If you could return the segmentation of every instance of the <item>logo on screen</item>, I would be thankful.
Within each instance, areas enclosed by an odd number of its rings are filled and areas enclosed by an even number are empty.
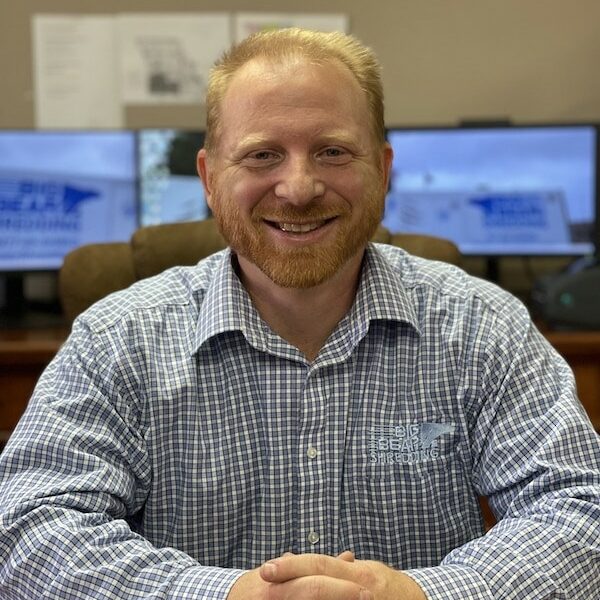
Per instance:
[[[470,204],[477,206],[483,210],[485,225],[489,227],[512,227],[516,226],[542,228],[546,226],[545,198],[543,196],[531,195],[492,195],[473,199]]]
[[[100,193],[94,190],[61,183],[55,181],[33,180],[15,180],[5,179],[0,181],[0,227],[8,231],[29,230],[58,230],[71,231],[78,228],[81,204],[99,197]]]

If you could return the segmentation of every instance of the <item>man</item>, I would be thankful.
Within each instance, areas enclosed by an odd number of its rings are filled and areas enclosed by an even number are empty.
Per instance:
[[[383,106],[378,64],[370,51],[348,36],[286,30],[254,36],[229,52],[213,70],[207,98],[207,142],[197,159],[208,202],[231,248],[188,268],[177,268],[103,300],[79,318],[68,341],[42,377],[24,417],[3,453],[0,504],[0,598],[61,598],[398,599],[503,599],[598,598],[600,545],[600,443],[575,396],[572,373],[531,324],[525,308],[507,294],[450,266],[411,257],[400,249],[367,243],[381,218],[392,156],[383,136]],[[477,497],[486,494],[501,522],[485,534]]]

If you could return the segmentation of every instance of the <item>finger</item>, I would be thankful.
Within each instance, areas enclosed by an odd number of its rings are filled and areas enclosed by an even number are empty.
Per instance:
[[[283,556],[264,563],[259,570],[261,577],[267,582],[282,582],[301,577],[317,575],[324,575],[340,579],[356,579],[352,576],[356,568],[351,560],[339,560],[338,558],[321,554],[300,554],[302,555]]]
[[[283,583],[272,584],[269,591],[269,600],[373,600],[373,596],[370,591],[351,581],[324,576],[317,575],[297,578]]]
[[[354,554],[351,550],[347,550],[337,555],[337,559],[345,560],[347,562],[354,562],[355,558]]]

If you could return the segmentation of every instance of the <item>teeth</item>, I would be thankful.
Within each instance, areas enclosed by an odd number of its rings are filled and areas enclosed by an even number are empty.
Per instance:
[[[278,223],[279,228],[283,231],[297,233],[305,233],[316,229],[321,226],[324,222],[320,222],[316,223],[297,224],[293,223]]]

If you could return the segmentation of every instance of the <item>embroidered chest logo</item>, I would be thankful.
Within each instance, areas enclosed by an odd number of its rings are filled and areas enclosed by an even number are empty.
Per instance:
[[[413,464],[437,459],[440,454],[440,437],[454,432],[455,424],[433,423],[413,423],[413,424],[390,426],[375,426],[370,429],[368,448],[368,454],[369,462],[375,464]]]

